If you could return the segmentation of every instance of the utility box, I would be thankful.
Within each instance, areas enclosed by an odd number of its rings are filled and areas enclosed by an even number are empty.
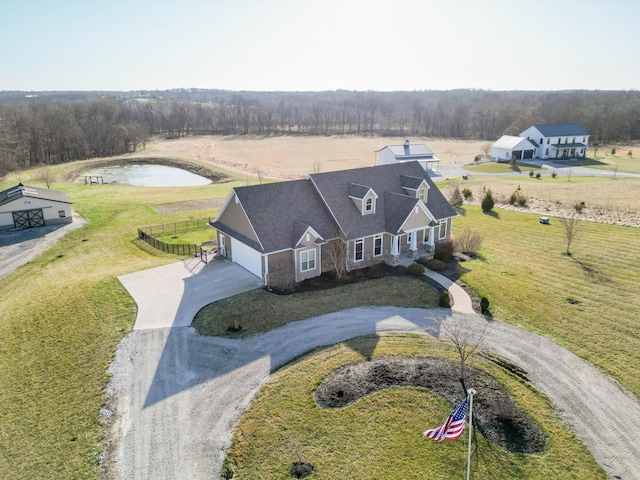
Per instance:
[[[549,217],[540,217],[539,222],[541,224],[549,225],[550,224],[550,220]]]

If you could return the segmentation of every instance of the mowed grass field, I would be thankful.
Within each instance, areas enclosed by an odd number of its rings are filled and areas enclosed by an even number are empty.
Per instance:
[[[490,299],[492,313],[497,318],[551,338],[571,351],[595,364],[617,379],[636,396],[640,397],[640,287],[640,229],[581,221],[580,229],[571,246],[572,256],[566,256],[566,236],[560,222],[551,217],[551,225],[538,224],[539,216],[495,209],[494,214],[483,214],[478,206],[465,206],[465,213],[454,220],[454,235],[468,229],[479,232],[484,239],[479,258],[461,264],[461,279],[480,295]]]
[[[369,395],[342,409],[323,409],[315,403],[313,393],[317,385],[336,369],[346,365],[382,357],[444,357],[456,362],[454,350],[446,343],[418,336],[389,335],[373,337],[363,337],[314,352],[297,360],[273,374],[267,385],[261,390],[241,419],[235,433],[232,446],[226,458],[225,467],[235,472],[234,479],[288,479],[292,463],[299,460],[312,464],[317,472],[310,478],[367,480],[426,479],[464,479],[467,451],[467,430],[461,440],[439,443],[423,437],[421,432],[439,425],[451,411],[451,407],[441,398],[422,388],[395,387]],[[548,438],[547,449],[543,454],[529,455],[509,453],[479,435],[475,435],[472,466],[473,478],[510,479],[603,479],[607,477],[591,457],[584,445],[562,427],[548,400],[527,383],[492,364],[474,361],[474,366],[485,370],[506,387],[522,410],[536,422]]]
[[[118,342],[132,328],[136,314],[136,305],[116,277],[121,274],[177,261],[179,257],[163,254],[136,239],[138,226],[183,220],[187,217],[202,218],[214,215],[216,211],[208,210],[161,215],[154,212],[153,205],[203,198],[225,197],[233,183],[191,188],[146,188],[123,185],[86,186],[82,184],[56,183],[52,187],[66,192],[74,203],[73,208],[90,221],[85,227],[72,232],[48,252],[0,281],[0,462],[0,479],[95,479],[104,431],[99,411],[106,400],[104,389],[108,382],[107,368],[111,362]],[[0,190],[16,184],[20,178],[25,184],[39,185],[34,172],[22,172],[3,179]],[[66,167],[55,168],[61,177]]]

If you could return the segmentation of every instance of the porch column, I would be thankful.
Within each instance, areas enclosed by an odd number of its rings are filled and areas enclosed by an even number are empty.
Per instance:
[[[392,261],[393,262],[395,263],[399,261],[399,252],[398,241],[399,237],[395,235],[391,235],[391,248],[390,253]]]
[[[415,231],[411,233],[410,252],[411,257],[416,257],[417,255],[417,232]]]

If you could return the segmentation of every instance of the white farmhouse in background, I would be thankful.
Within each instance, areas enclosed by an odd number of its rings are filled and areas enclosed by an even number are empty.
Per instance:
[[[518,136],[504,135],[493,144],[491,148],[491,156],[494,161],[501,162],[510,162],[514,156],[516,160],[529,159],[534,157],[537,147],[529,139]]]
[[[517,160],[536,158],[543,159],[560,159],[585,157],[589,143],[590,134],[579,124],[540,124],[531,126],[517,136],[510,136],[504,135],[492,145],[491,155],[493,160],[500,162],[509,162],[514,155]]]
[[[589,143],[590,135],[580,124],[543,124],[541,125],[533,125],[521,133],[519,137],[524,137],[528,139],[537,146],[536,157],[543,159],[550,159],[580,157],[585,157]]]
[[[429,173],[438,172],[440,159],[434,155],[434,152],[425,144],[411,144],[408,139],[401,145],[389,145],[375,152],[377,157],[377,164],[383,165],[416,161],[421,165],[423,169]]]

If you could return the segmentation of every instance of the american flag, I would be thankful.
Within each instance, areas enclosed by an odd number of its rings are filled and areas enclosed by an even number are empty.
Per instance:
[[[424,436],[434,439],[439,442],[445,440],[454,440],[459,438],[462,434],[464,430],[468,399],[468,396],[451,413],[443,425],[434,429],[428,430],[423,433]]]

